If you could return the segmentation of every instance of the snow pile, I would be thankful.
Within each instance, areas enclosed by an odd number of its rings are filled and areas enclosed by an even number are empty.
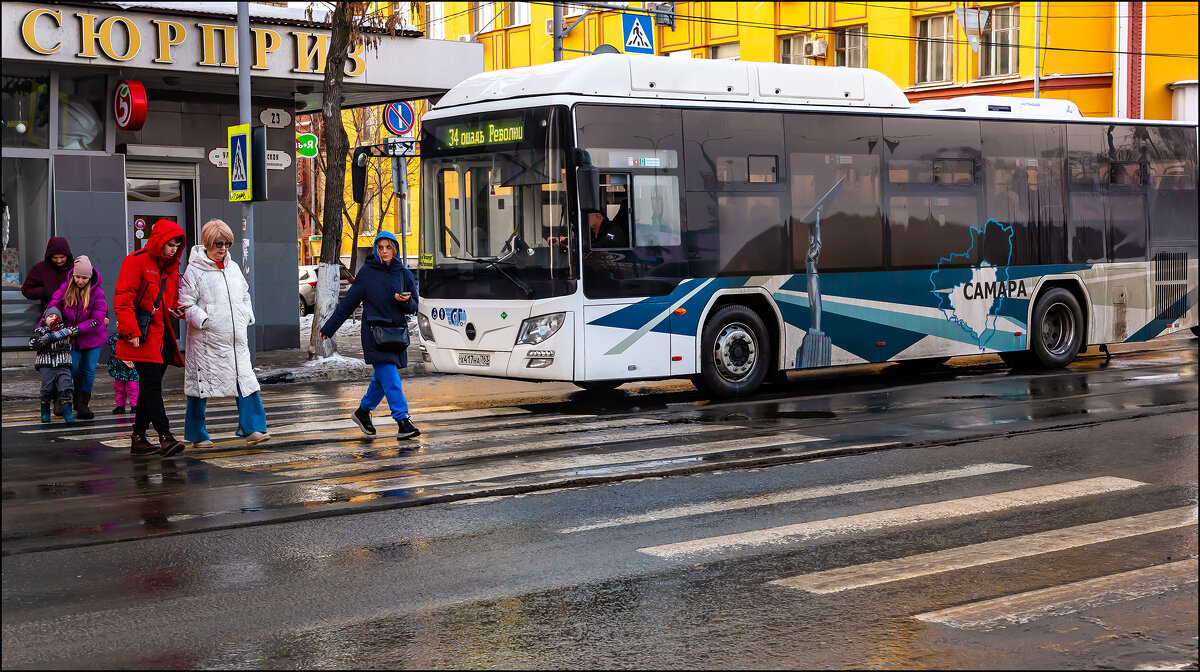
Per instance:
[[[352,317],[345,322],[338,330],[336,336],[340,338],[339,343],[348,338],[359,339],[361,332],[362,321]],[[314,318],[313,313],[300,318],[299,329],[301,341],[306,343],[311,332]]]

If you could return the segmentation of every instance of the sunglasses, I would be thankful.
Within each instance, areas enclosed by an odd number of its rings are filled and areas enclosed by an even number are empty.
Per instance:
[[[233,243],[224,241],[217,241],[213,243],[213,247],[220,248],[231,248]]]

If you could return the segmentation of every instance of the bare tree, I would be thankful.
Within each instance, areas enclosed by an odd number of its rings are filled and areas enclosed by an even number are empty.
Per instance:
[[[342,95],[345,63],[352,47],[362,45],[367,49],[376,49],[382,36],[395,33],[400,16],[384,9],[373,11],[372,4],[388,9],[392,3],[352,2],[310,3],[307,13],[311,21],[315,5],[319,4],[328,10],[326,19],[331,31],[324,73],[322,115],[325,144],[324,196],[321,221],[322,241],[313,325],[310,337],[310,352],[321,358],[332,356],[336,351],[336,339],[320,340],[319,329],[336,308],[340,283],[339,259],[345,208],[345,181],[349,142],[342,115]]]

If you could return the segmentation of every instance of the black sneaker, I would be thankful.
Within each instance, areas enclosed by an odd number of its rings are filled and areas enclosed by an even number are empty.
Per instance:
[[[397,439],[407,439],[417,436],[421,433],[413,424],[409,418],[405,417],[405,418],[398,420],[398,428]]]
[[[366,409],[359,407],[353,414],[351,418],[364,434],[371,435],[375,435],[376,431],[369,413]]]

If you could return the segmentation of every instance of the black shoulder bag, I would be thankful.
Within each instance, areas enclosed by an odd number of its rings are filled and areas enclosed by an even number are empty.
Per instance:
[[[134,309],[135,316],[140,332],[142,339],[147,339],[150,325],[154,315],[158,308],[165,290],[166,278],[160,282],[160,291],[151,310]]]
[[[405,326],[396,327],[376,325],[370,327],[373,340],[377,348],[383,352],[405,352],[411,343],[407,323],[407,318],[405,318]]]

